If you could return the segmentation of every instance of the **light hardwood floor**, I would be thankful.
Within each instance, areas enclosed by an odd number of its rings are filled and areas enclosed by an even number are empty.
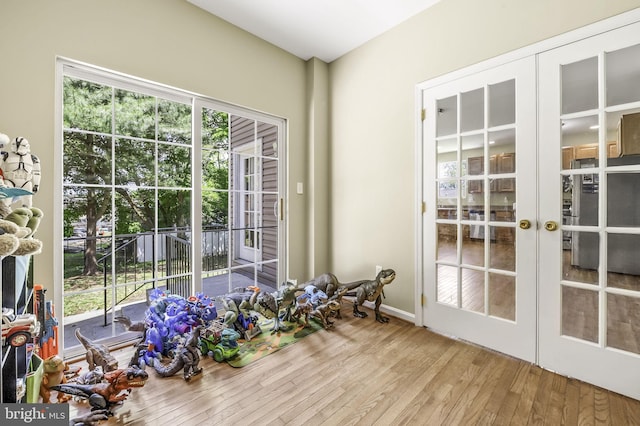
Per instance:
[[[334,330],[317,332],[292,345],[243,368],[235,369],[225,363],[219,364],[209,358],[202,361],[203,374],[187,384],[179,375],[160,379],[153,370],[145,387],[133,390],[127,401],[105,425],[412,425],[527,425],[531,424],[570,425],[640,425],[640,402],[573,379],[566,378],[524,362],[466,343],[435,334],[426,329],[396,318],[386,325],[375,322],[371,310],[367,319],[351,317],[350,303],[344,301],[343,319],[337,321]],[[132,355],[130,347],[115,352],[123,367]],[[71,414],[86,410],[86,406],[72,403]]]

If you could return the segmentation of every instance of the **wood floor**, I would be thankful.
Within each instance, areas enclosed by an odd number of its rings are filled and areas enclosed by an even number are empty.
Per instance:
[[[209,358],[201,361],[204,373],[187,384],[179,374],[169,378],[161,378],[148,369],[150,377],[145,387],[133,390],[127,401],[105,425],[374,425],[527,425],[531,424],[568,425],[640,425],[640,402],[573,379],[566,378],[524,362],[463,342],[438,335],[400,319],[392,318],[390,324],[378,324],[371,315],[363,320],[347,315],[337,322],[334,330],[317,332],[292,345],[243,368],[235,369],[225,363],[219,364]],[[132,353],[129,347],[114,353],[125,367]],[[71,414],[87,410],[86,405],[72,403]],[[345,315],[350,310],[345,301]]]

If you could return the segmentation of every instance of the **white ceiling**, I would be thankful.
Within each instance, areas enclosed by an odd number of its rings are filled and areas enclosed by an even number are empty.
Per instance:
[[[191,3],[246,31],[279,47],[305,60],[316,57],[328,63],[381,34],[428,8],[441,0],[186,0]]]

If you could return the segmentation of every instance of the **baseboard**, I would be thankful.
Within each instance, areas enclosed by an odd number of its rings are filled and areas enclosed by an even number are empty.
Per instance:
[[[380,311],[385,314],[401,319],[405,320],[414,324],[415,324],[415,315],[411,313],[404,311],[398,309],[393,307],[382,304],[380,307]],[[375,307],[375,302],[364,301],[364,306],[373,310]]]

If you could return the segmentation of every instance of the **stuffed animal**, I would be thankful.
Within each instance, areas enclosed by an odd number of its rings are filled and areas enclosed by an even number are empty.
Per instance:
[[[15,234],[19,237],[19,246],[12,254],[16,256],[20,256],[40,253],[43,245],[41,241],[33,237],[34,230],[36,230],[42,217],[42,210],[35,208],[37,214],[34,214],[33,208],[20,207],[15,209],[4,218],[5,221],[13,222],[15,224],[19,227],[19,232]],[[31,228],[29,226],[31,220]],[[36,218],[34,221],[34,215]]]
[[[0,219],[0,256],[7,256],[11,255],[18,249],[20,244],[20,240],[16,234],[20,231],[19,226],[12,222],[7,220]]]

